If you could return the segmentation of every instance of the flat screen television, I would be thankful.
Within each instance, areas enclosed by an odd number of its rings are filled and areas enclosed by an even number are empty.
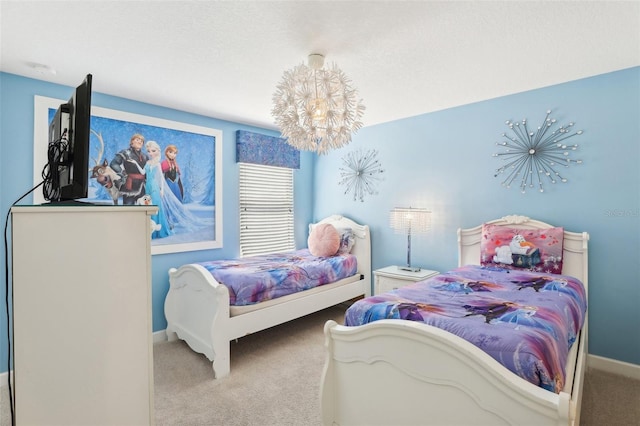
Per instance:
[[[68,102],[60,105],[55,114],[49,126],[49,139],[47,157],[47,163],[43,172],[43,197],[50,203],[71,202],[88,197],[89,175],[90,131],[92,85],[92,75],[88,74],[80,85],[76,88]]]

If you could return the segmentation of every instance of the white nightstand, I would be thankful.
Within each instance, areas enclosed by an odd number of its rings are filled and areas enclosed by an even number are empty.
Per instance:
[[[374,279],[374,294],[378,294],[390,291],[428,278],[440,273],[437,271],[425,269],[415,272],[403,270],[395,266],[389,266],[373,271]]]

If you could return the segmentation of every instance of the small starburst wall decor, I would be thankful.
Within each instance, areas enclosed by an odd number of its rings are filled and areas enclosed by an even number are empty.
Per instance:
[[[376,150],[370,150],[364,151],[360,150],[356,150],[345,155],[342,159],[343,167],[340,168],[340,175],[341,179],[338,184],[345,186],[345,194],[352,193],[354,201],[358,200],[364,202],[365,195],[372,195],[377,194],[377,185],[381,179],[384,172],[377,157],[378,153]]]
[[[556,120],[550,117],[551,110],[547,110],[543,123],[534,131],[528,127],[526,118],[519,122],[505,121],[512,134],[503,133],[501,136],[505,139],[495,144],[505,150],[492,155],[507,163],[495,170],[494,178],[500,175],[506,176],[502,183],[502,187],[509,188],[515,183],[523,194],[529,189],[537,188],[540,193],[544,192],[544,183],[555,184],[559,182],[565,183],[569,180],[558,171],[562,167],[567,168],[572,164],[582,164],[582,160],[577,160],[570,158],[571,152],[578,149],[578,144],[570,145],[565,141],[572,137],[582,135],[582,130],[573,131],[574,122],[570,122],[566,125],[557,125]]]

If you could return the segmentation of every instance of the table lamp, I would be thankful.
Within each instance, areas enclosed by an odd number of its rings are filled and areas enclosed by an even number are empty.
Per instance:
[[[407,266],[398,266],[398,269],[415,272],[420,271],[421,267],[411,267],[411,240],[412,234],[424,234],[430,229],[431,221],[431,212],[425,209],[419,208],[404,208],[396,207],[391,210],[390,215],[390,226],[399,234],[407,234]]]

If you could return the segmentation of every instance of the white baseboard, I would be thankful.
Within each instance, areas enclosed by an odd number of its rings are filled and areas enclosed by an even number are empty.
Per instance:
[[[633,379],[640,380],[640,365],[628,363],[590,354],[587,357],[587,367],[610,373],[632,378]]]
[[[6,388],[8,387],[8,383],[7,381],[8,377],[8,373],[6,372],[2,372],[4,373],[0,373],[0,388]],[[13,371],[11,371],[12,377],[11,376],[12,382],[13,385]]]
[[[166,330],[159,330],[161,331],[154,332],[153,335],[153,341],[154,345],[156,343],[162,342],[167,340]]]

